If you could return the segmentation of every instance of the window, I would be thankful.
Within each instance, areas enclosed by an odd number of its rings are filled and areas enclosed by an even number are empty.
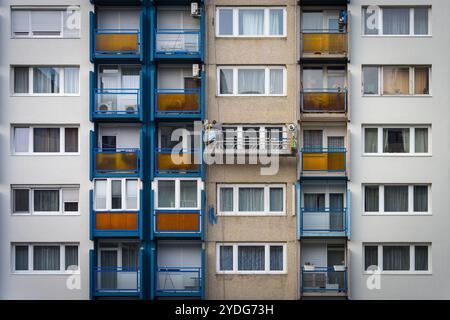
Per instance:
[[[14,154],[69,154],[78,153],[79,147],[79,132],[78,127],[51,127],[29,126],[13,126],[13,137],[12,141]]]
[[[14,256],[13,261],[14,265],[12,267],[15,272],[59,273],[63,273],[67,270],[75,271],[79,271],[79,259],[78,244],[37,243],[35,244],[12,244],[13,256]]]
[[[200,180],[194,179],[181,178],[179,179],[156,179],[155,196],[156,199],[155,208],[162,209],[200,209],[200,197],[203,187]]]
[[[410,127],[398,127],[367,127],[363,128],[364,136],[364,146],[363,150],[365,155],[431,155],[431,136],[428,132],[432,129],[426,126]]]
[[[264,8],[259,7],[237,8],[223,7],[217,9],[216,20],[216,36],[221,37],[282,37],[286,36],[286,28],[285,24],[286,16],[286,12],[285,8],[274,8],[276,7]]]
[[[139,195],[140,191],[139,180],[135,179],[96,179],[94,182],[94,207],[96,211],[114,211],[135,210],[139,210]]]
[[[364,247],[364,265],[366,272],[372,266],[378,266],[382,272],[392,272],[396,273],[409,272],[431,272],[430,265],[431,258],[429,254],[431,245],[425,244],[366,244]]]
[[[243,184],[241,185],[218,185],[218,202],[219,214],[224,215],[283,215],[285,212],[285,185],[280,184],[260,185],[249,185]]]
[[[368,214],[374,213],[377,214],[428,214],[432,212],[429,205],[431,185],[402,185],[364,185],[364,211]]]
[[[364,95],[400,96],[425,96],[430,95],[430,80],[431,66],[363,66],[363,78],[362,89]]]
[[[399,6],[390,6],[388,7],[382,7],[375,10],[369,7],[363,7],[363,31],[365,35],[377,36],[381,35],[386,36],[427,36],[431,34],[431,25],[429,17],[431,12],[431,8],[424,6],[413,7]]]
[[[23,8],[11,8],[11,36],[14,38],[70,38],[80,38],[80,14],[79,7],[70,6],[72,7],[62,8],[46,7],[29,9]]]
[[[243,244],[221,244],[217,245],[217,273],[223,273],[286,273],[286,248],[285,244],[241,243]]]
[[[70,186],[36,185],[31,186],[21,185],[12,185],[12,214],[32,214],[36,215],[43,214],[49,214],[53,215],[64,214],[69,215],[71,214],[79,214],[79,185]]]
[[[281,96],[286,95],[286,68],[281,66],[271,66],[267,67],[259,66],[241,66],[237,67],[218,67],[218,73],[217,77],[219,81],[218,86],[218,95],[238,95],[255,96],[259,95],[268,96]]]
[[[79,66],[14,66],[12,69],[12,93],[15,95],[78,95],[80,82],[79,75]]]

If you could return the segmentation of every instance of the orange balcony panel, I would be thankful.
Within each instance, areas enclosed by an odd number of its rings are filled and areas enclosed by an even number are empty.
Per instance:
[[[345,171],[345,152],[327,153],[314,153],[304,152],[302,157],[303,161],[303,171]]]
[[[307,112],[346,112],[346,105],[345,92],[303,92],[303,110]]]
[[[156,213],[156,231],[161,232],[171,232],[178,231],[182,232],[193,231],[200,231],[199,218],[199,213]]]
[[[339,153],[329,153],[328,156],[328,170],[331,171],[345,171],[345,153],[341,152],[337,152]]]
[[[303,53],[308,54],[322,54],[339,55],[343,55],[347,54],[347,33],[303,33]]]
[[[124,34],[118,33],[107,33],[105,34],[96,34],[96,51],[105,52],[112,52],[110,53],[119,52],[138,52],[138,33],[133,34],[125,33]]]
[[[96,159],[96,170],[101,171],[138,171],[137,162],[137,153],[133,152],[125,152],[123,153],[98,153],[95,155]]]
[[[199,169],[198,155],[192,154],[167,154],[159,153],[157,156],[158,170],[171,171],[198,171]]]
[[[157,103],[158,111],[177,111],[184,112],[182,111],[191,112],[199,110],[199,94],[171,93],[159,93],[157,99]]]
[[[102,213],[96,212],[96,230],[138,230],[138,218],[137,213],[125,213],[121,212],[115,213]]]

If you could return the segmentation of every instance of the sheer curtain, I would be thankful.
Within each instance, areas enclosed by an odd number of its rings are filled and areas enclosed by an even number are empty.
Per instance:
[[[418,153],[427,153],[428,151],[428,129],[426,128],[416,128],[415,131],[415,152]]]
[[[414,212],[427,212],[428,210],[428,186],[414,186]]]
[[[14,93],[29,93],[29,68],[27,67],[14,67]]]
[[[365,255],[365,270],[367,270],[372,266],[378,266],[378,247],[376,246],[365,246],[364,257]]]
[[[322,30],[323,28],[323,13],[321,12],[303,12],[302,17],[302,27],[303,31],[315,31]]]
[[[270,35],[283,35],[283,10],[281,9],[271,9],[270,12]]]
[[[238,94],[265,94],[265,69],[238,69]]]
[[[75,94],[79,93],[79,68],[77,67],[68,67],[64,68],[64,92],[67,94]]]
[[[428,269],[428,246],[415,246],[415,270],[418,271],[427,271]]]
[[[252,271],[253,270],[257,271],[258,270],[265,270],[265,246],[238,246],[238,270],[243,271],[248,270]]]
[[[270,246],[270,270],[273,271],[282,271],[283,269],[283,246]]]
[[[95,180],[94,190],[95,198],[95,208],[100,210],[102,209],[106,209],[106,197],[107,181],[105,180]]]
[[[325,208],[325,194],[321,194],[309,193],[308,194],[304,194],[304,208],[308,211],[317,211],[324,210]]]
[[[377,67],[369,67],[365,66],[364,68],[363,66],[363,76],[364,94],[378,94],[379,92],[378,74],[379,68]]]
[[[329,136],[327,139],[328,148],[336,149],[345,147],[344,137],[340,136]]]
[[[365,186],[365,212],[378,212],[379,210],[379,186]]]
[[[233,70],[231,69],[220,69],[220,93],[223,94],[232,94],[233,92]]]
[[[223,212],[229,212],[233,211],[233,188],[220,188],[220,211]]]
[[[263,35],[264,31],[264,9],[239,9],[239,34],[248,36],[253,35]]]
[[[59,194],[60,194],[59,190],[34,190],[33,196],[34,200],[34,212],[55,212],[59,211]]]
[[[384,212],[408,212],[408,186],[384,186]]]
[[[33,70],[33,93],[59,93],[60,91],[59,85],[60,79],[59,70],[58,68],[44,67],[34,67]]]
[[[134,244],[123,244],[122,247],[122,267],[125,268],[132,269],[129,271],[131,271],[138,268],[139,266],[139,248]]]
[[[40,271],[51,270],[60,270],[60,246],[33,246],[33,270],[37,271],[42,270]]]
[[[34,152],[60,152],[60,128],[33,128],[33,148]]]
[[[410,8],[383,8],[383,33],[387,35],[405,35],[410,34]]]
[[[137,180],[127,180],[126,183],[126,205],[127,209],[137,209],[138,207],[138,184]]]
[[[417,35],[427,35],[428,33],[428,7],[426,8],[414,8],[414,34]]]
[[[180,207],[185,208],[190,208],[197,207],[197,181],[190,181],[186,180],[188,181],[180,181]]]
[[[303,146],[306,148],[322,148],[323,146],[323,131],[321,130],[304,130],[304,142]]]
[[[72,246],[66,245],[65,248],[65,270],[74,270],[78,269],[78,246]]]
[[[239,212],[260,212],[264,211],[264,188],[249,188],[243,187],[245,188],[239,188]]]
[[[383,246],[383,270],[386,271],[397,271],[395,270],[401,271],[410,270],[410,246]]]
[[[223,271],[228,271],[233,270],[233,247],[231,246],[220,246],[220,270]]]
[[[270,94],[283,94],[283,70],[281,69],[271,69],[270,72]]]
[[[28,152],[29,150],[29,128],[25,128],[18,127],[14,128],[14,151],[17,152]]]
[[[409,94],[409,67],[399,67],[383,66],[383,93],[387,95],[405,95]]]
[[[28,262],[28,247],[27,245],[23,246],[17,245],[15,247],[15,269],[16,271],[27,270],[29,269]]]
[[[377,153],[378,151],[378,129],[376,128],[366,128],[364,134],[365,148],[365,152],[368,153]]]
[[[175,207],[175,181],[170,181],[160,180],[162,181],[158,181],[158,207],[162,208],[166,207],[167,208]]]
[[[329,195],[330,199],[330,215],[329,219],[330,225],[330,230],[332,230],[339,231],[344,229],[344,216],[343,212],[344,204],[344,195],[340,193],[332,193]]]
[[[415,67],[414,70],[414,77],[415,86],[414,93],[420,95],[429,94],[429,68],[427,67]]]
[[[279,212],[283,211],[283,188],[270,188],[270,211],[273,212]]]

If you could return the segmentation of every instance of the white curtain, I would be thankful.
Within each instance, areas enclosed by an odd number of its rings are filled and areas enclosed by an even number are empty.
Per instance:
[[[77,67],[67,67],[65,68],[64,69],[64,92],[67,93],[71,94],[75,94],[79,93],[79,68]]]
[[[28,152],[29,150],[29,128],[18,127],[14,127],[14,151],[17,152]]]
[[[27,67],[14,67],[14,93],[29,93],[29,68]]]
[[[59,69],[55,68],[47,67],[34,67],[33,70],[33,93],[60,93],[59,82],[60,82]]]
[[[163,208],[171,208],[175,207],[175,181],[164,180],[160,180],[159,182],[158,180],[158,207]]]
[[[26,245],[23,246],[17,245],[15,247],[15,270],[18,271],[28,270],[29,269],[28,262],[28,246]]]
[[[414,8],[414,34],[417,35],[427,35],[428,33],[428,7],[424,8]]]
[[[378,129],[376,128],[366,128],[364,133],[365,149],[365,153],[377,153],[378,151]]]
[[[323,146],[323,131],[321,130],[304,130],[303,134],[304,138],[303,146],[306,148],[322,148]]]
[[[271,69],[270,72],[270,94],[283,94],[283,69]]]
[[[283,211],[283,188],[270,188],[270,211],[273,212],[279,212]]]
[[[328,148],[335,149],[340,148],[344,148],[345,146],[344,137],[342,136],[330,136],[327,138],[327,142]]]
[[[265,246],[238,246],[238,270],[243,271],[250,271],[265,270]]]
[[[233,92],[233,70],[231,69],[220,69],[220,93],[223,94],[232,94]]]
[[[270,25],[270,29],[269,34],[272,35],[283,35],[283,9],[271,9],[270,12],[270,19],[269,21]]]
[[[34,190],[33,196],[34,200],[34,211],[39,212],[55,212],[59,211],[59,190]]]
[[[224,187],[220,188],[220,211],[223,212],[229,212],[233,211],[233,188],[229,188]]]
[[[105,180],[96,180],[95,183],[94,187],[95,203],[95,209],[99,210],[104,209],[106,209],[106,195],[107,181]]]
[[[363,67],[363,76],[364,94],[378,94],[379,92],[378,79],[378,67]]]
[[[408,186],[384,186],[384,212],[408,212]]]
[[[197,181],[193,180],[191,181],[187,180],[183,181],[184,180],[180,181],[180,207],[185,208],[190,208],[197,207]]]
[[[78,246],[72,246],[66,245],[65,248],[65,270],[76,270],[78,266]]]
[[[414,212],[427,212],[428,210],[428,187],[426,186],[414,186]]]
[[[249,36],[254,35],[263,35],[264,31],[264,9],[239,9],[239,35],[245,35]]]
[[[323,28],[323,16],[322,12],[303,12],[302,17],[302,30],[305,31],[316,31],[324,29]]]
[[[415,246],[415,270],[418,271],[427,271],[428,269],[428,246]]]
[[[233,246],[220,246],[220,270],[223,271],[228,271],[233,270]]]
[[[33,246],[33,270],[38,271],[43,271],[60,270],[60,246]]]
[[[410,8],[383,8],[383,33],[387,35],[405,35],[410,33]]]
[[[239,190],[239,211],[243,212],[247,212],[252,211],[260,212],[264,211],[264,188],[252,188],[240,187]]]
[[[126,183],[126,205],[127,209],[137,209],[138,207],[138,184],[137,180],[127,180]]]
[[[428,129],[426,128],[416,128],[415,131],[415,152],[418,153],[427,153],[428,151]]]
[[[238,69],[238,94],[265,94],[265,69]]]
[[[303,71],[302,85],[304,89],[319,89],[324,87],[324,82],[323,69],[321,68],[304,68]]]
[[[404,271],[410,269],[410,246],[383,246],[383,271]]]
[[[379,210],[379,187],[377,186],[365,186],[365,212],[378,212]]]
[[[273,271],[282,271],[283,269],[283,246],[270,246],[270,270]]]

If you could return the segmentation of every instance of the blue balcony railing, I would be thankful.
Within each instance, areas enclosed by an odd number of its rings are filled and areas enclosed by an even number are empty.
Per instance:
[[[304,236],[346,236],[348,229],[348,217],[346,208],[327,208],[315,209],[301,208],[300,227],[300,234]]]
[[[301,166],[302,172],[329,172],[342,173],[346,172],[346,148],[334,148],[312,147],[305,147],[301,149],[301,154],[302,164]]]
[[[141,98],[140,89],[132,89],[116,88],[106,89],[94,89],[94,103],[93,114],[94,118],[101,119],[139,119],[141,116]]]
[[[94,295],[139,295],[141,292],[141,271],[139,267],[111,267],[103,266],[99,267],[93,267]]]
[[[201,31],[198,29],[155,29],[155,56],[161,58],[190,58],[188,57],[199,58],[203,49],[203,44],[201,40]]]
[[[322,294],[320,293],[335,294],[347,294],[347,268],[344,266],[336,266],[332,267],[301,267],[301,293],[315,293]]]
[[[201,267],[158,267],[156,274],[156,295],[161,296],[192,296],[201,297],[204,285],[203,284],[203,275]]]
[[[94,148],[94,159],[93,163],[94,167],[94,173],[96,176],[101,175],[112,175],[116,174],[128,176],[139,176],[141,167],[140,162],[141,162],[140,149],[136,148]]]

